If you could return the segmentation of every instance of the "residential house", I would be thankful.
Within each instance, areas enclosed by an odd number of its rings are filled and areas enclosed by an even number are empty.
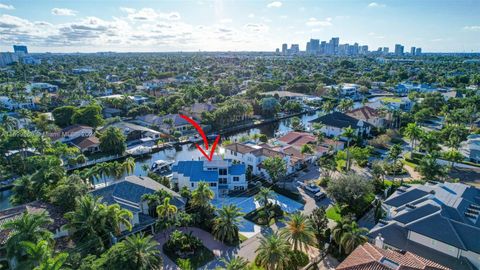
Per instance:
[[[359,120],[369,123],[375,127],[378,128],[385,128],[390,120],[391,118],[391,114],[387,112],[381,112],[381,111],[368,106],[364,106],[350,111],[345,114]]]
[[[450,270],[451,268],[446,267],[431,260],[426,259],[409,251],[404,252],[378,247],[369,243],[365,243],[365,244],[358,246],[341,264],[336,267],[336,270],[390,270],[394,269],[413,270]]]
[[[52,141],[59,141],[76,147],[83,153],[88,152],[92,153],[100,151],[100,141],[95,135],[92,127],[87,126],[83,125],[72,125],[63,129],[57,133],[53,133],[49,135]]]
[[[210,103],[195,103],[189,107],[184,107],[183,109],[183,113],[188,116],[191,117],[196,120],[202,120],[202,114],[205,112],[211,112],[215,110],[216,110],[216,106]]]
[[[26,97],[22,100],[16,100],[6,96],[0,96],[0,107],[4,107],[4,108],[9,110],[26,109],[35,109],[36,107],[33,97]]]
[[[29,203],[18,206],[0,211],[0,224],[5,224],[6,222],[20,218],[24,213],[37,214],[44,212],[48,213],[53,222],[52,224],[48,225],[47,229],[53,233],[55,238],[59,238],[68,235],[68,231],[62,228],[66,223],[67,225],[67,220],[63,216],[63,212],[57,207],[48,203],[40,201],[35,201]],[[6,247],[5,245],[9,237],[10,231],[3,229],[0,232],[0,265],[5,266],[5,269],[15,269],[16,263],[14,260],[8,260],[6,256]]]
[[[309,122],[314,123],[321,123],[324,125],[321,130],[324,133],[328,136],[335,137],[341,137],[344,132],[346,128],[351,127],[354,131],[356,136],[369,136],[371,132],[373,126],[369,123],[362,120],[359,120],[343,113],[339,112],[332,112],[332,113],[324,115]]]
[[[329,148],[324,145],[325,142],[323,140],[320,145],[317,142],[317,138],[313,135],[309,133],[292,131],[276,139],[276,142],[284,146],[289,146],[293,147],[298,150],[301,150],[302,146],[307,144],[313,147],[314,155],[317,159],[329,151]]]
[[[467,140],[461,143],[461,147],[460,150],[463,155],[468,158],[471,162],[480,163],[480,134],[472,134],[468,136],[467,135]]]
[[[139,105],[146,103],[148,100],[148,98],[146,97],[135,95],[133,96],[127,96],[130,100]],[[101,95],[100,99],[120,99],[125,98],[125,95],[115,94],[112,95],[102,96]]]
[[[161,131],[168,134],[172,134],[176,131],[182,132],[180,133],[185,134],[190,132],[193,128],[191,124],[184,119],[178,114],[171,114],[163,116],[159,116],[152,114],[141,116],[136,117],[136,120],[142,124],[157,127]]]
[[[99,152],[100,150],[100,139],[95,136],[90,136],[86,137],[78,137],[70,141],[69,144],[70,144],[78,148],[82,153],[87,153],[85,152],[92,153]]]
[[[386,213],[386,218],[380,221],[367,235],[372,239],[381,236],[384,247],[410,251],[453,269],[480,269],[480,189],[461,183],[432,183],[428,182],[423,185],[402,186],[383,202],[382,207]]]
[[[202,160],[182,161],[176,161],[172,168],[172,183],[179,189],[186,187],[193,191],[197,187],[199,182],[207,182],[212,190],[215,194],[215,197],[225,197],[229,192],[242,191],[247,189],[246,172],[246,166],[243,164],[236,164],[230,159],[224,159],[215,155],[211,161]]]
[[[143,198],[144,195],[151,194],[161,190],[167,191],[172,197],[170,203],[176,206],[181,211],[185,209],[186,202],[179,194],[159,183],[148,177],[139,176],[131,175],[133,176],[128,176],[123,180],[114,182],[106,187],[96,189],[90,192],[90,194],[96,197],[100,197],[102,202],[109,205],[114,204],[118,204],[122,208],[131,211],[134,217],[130,220],[133,228],[130,232],[123,227],[122,228],[122,236],[118,237],[121,238],[131,234],[143,231],[154,232],[154,226],[157,220],[154,217],[153,211],[156,210],[150,208],[147,202]]]
[[[37,89],[43,92],[43,91],[47,91],[51,93],[53,92],[57,92],[58,91],[58,87],[57,85],[53,85],[49,83],[37,82],[39,83],[32,83],[29,85],[28,85],[26,89],[29,94],[32,90],[33,90]]]
[[[246,165],[247,169],[254,175],[269,179],[268,173],[262,163],[265,159],[270,158],[277,157],[281,158],[285,161],[287,169],[287,174],[290,174],[301,168],[306,156],[302,155],[299,150],[297,150],[290,146],[288,146],[286,151],[280,147],[275,147],[265,144],[259,145],[248,142],[246,143],[233,143],[225,147],[225,158],[234,160],[235,161]]]
[[[114,127],[119,128],[126,137],[127,143],[142,141],[144,142],[152,140],[156,140],[160,138],[161,133],[157,131],[143,126],[128,122],[121,121],[119,122],[115,122],[103,127],[102,131],[103,130],[109,127]]]

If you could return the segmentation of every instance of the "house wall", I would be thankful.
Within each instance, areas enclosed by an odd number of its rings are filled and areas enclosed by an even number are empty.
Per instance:
[[[91,128],[86,128],[78,131],[66,134],[62,134],[63,137],[60,140],[60,141],[65,142],[67,142],[75,139],[79,137],[88,137],[93,135],[93,129]]]
[[[409,239],[415,242],[433,249],[448,255],[454,257],[458,258],[460,251],[459,249],[455,247],[448,244],[444,243],[423,235],[417,233],[412,231],[409,231],[408,235],[408,239]]]
[[[480,269],[480,254],[471,251],[467,251],[461,250],[461,256],[462,256],[466,258],[478,269]]]

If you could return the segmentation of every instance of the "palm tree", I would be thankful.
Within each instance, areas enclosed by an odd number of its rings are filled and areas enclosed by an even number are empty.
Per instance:
[[[46,239],[49,242],[53,241],[53,234],[46,227],[54,222],[48,215],[47,212],[42,212],[38,214],[31,214],[26,212],[21,215],[20,218],[10,220],[5,223],[1,228],[10,232],[9,236],[6,243],[7,257],[12,258],[20,258],[25,248],[18,244],[25,241],[36,243]]]
[[[357,246],[362,244],[368,241],[368,237],[365,235],[368,233],[368,229],[364,228],[360,228],[356,222],[352,222],[352,223],[344,225],[344,232],[341,237],[340,242],[344,250],[347,254],[351,253]]]
[[[224,242],[233,243],[238,240],[239,226],[241,222],[241,217],[243,214],[238,206],[231,204],[229,205],[223,205],[221,209],[218,210],[218,215],[215,219],[213,225],[213,235],[218,239]]]
[[[44,259],[49,257],[51,253],[50,243],[46,240],[42,240],[37,243],[30,242],[28,241],[24,241],[20,242],[21,247],[22,246],[27,258],[25,262],[21,262],[18,266],[19,269],[32,269],[38,266]]]
[[[347,158],[346,170],[349,171],[350,169],[351,164],[350,146],[351,139],[355,136],[355,130],[351,127],[350,126],[346,128],[345,129],[342,135],[343,136],[346,138],[347,138],[347,146],[346,150]]]
[[[225,264],[225,267],[223,268],[218,268],[218,270],[220,269],[231,270],[243,270],[248,269],[248,261],[241,257],[236,257],[229,259],[221,258],[220,261]]]
[[[287,225],[281,232],[281,236],[285,237],[289,242],[293,244],[293,250],[297,251],[299,248],[306,247],[314,242],[315,237],[312,225],[308,217],[298,212],[292,214],[286,224]]]
[[[314,151],[312,147],[308,144],[304,144],[303,146],[302,144],[301,150],[301,154],[305,155],[306,154],[310,154],[310,155],[314,153]]]
[[[255,196],[255,200],[256,200],[263,206],[261,207],[267,208],[268,204],[269,204],[271,199],[275,199],[275,195],[273,191],[269,188],[261,187],[259,191]]]
[[[338,107],[339,110],[343,112],[345,112],[349,110],[353,107],[354,103],[353,100],[349,99],[342,99],[339,104]]]
[[[457,150],[452,148],[453,149],[449,149],[444,155],[445,158],[451,162],[449,168],[450,166],[450,171],[453,167],[454,168],[456,162],[459,162],[463,160],[464,158],[462,154]]]
[[[149,167],[148,164],[142,164],[141,169],[142,167],[142,169],[145,173],[146,176],[148,171],[149,171]]]
[[[286,239],[282,237],[276,233],[272,234],[260,239],[260,245],[255,251],[257,255],[256,260],[259,264],[267,270],[283,270],[287,269],[290,264],[290,257],[288,256],[290,248],[290,246]]]
[[[61,270],[68,257],[68,253],[61,253],[54,257],[50,257],[46,258],[41,262],[39,266],[35,267],[34,270]]]
[[[201,207],[206,207],[209,203],[214,197],[214,193],[210,188],[208,183],[204,182],[199,182],[196,189],[192,192],[192,196],[191,201],[193,205]]]
[[[194,270],[194,269],[191,263],[190,259],[184,259],[178,258],[180,259],[177,259],[176,263],[180,269],[185,270]]]
[[[131,157],[129,157],[123,162],[123,166],[126,174],[130,174],[129,175],[133,173],[135,166],[135,159]]]
[[[405,129],[404,133],[411,141],[411,154],[412,154],[414,150],[416,145],[416,141],[421,138],[422,134],[422,129],[418,126],[416,122],[412,123],[409,123]]]
[[[158,247],[158,243],[152,239],[152,236],[145,236],[142,234],[135,234],[127,237],[123,242],[123,247],[124,253],[127,257],[127,261],[132,265],[132,269],[144,270],[157,269],[161,269],[162,261]]]
[[[341,243],[341,239],[346,229],[345,225],[346,225],[351,221],[346,219],[342,219],[338,221],[335,227],[332,232],[332,238],[337,244],[339,248],[339,253],[341,253],[342,247]]]
[[[115,235],[120,235],[122,224],[128,231],[132,230],[132,226],[130,222],[133,218],[133,214],[129,210],[123,209],[117,204],[108,205],[100,204],[100,210],[104,213],[106,220],[107,227],[110,231],[115,233]]]
[[[170,197],[165,197],[162,204],[157,206],[156,210],[159,217],[162,218],[167,221],[168,220],[172,220],[178,210],[176,206],[171,204],[170,203]]]

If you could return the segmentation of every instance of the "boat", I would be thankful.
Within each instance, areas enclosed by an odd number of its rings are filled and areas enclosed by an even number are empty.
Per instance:
[[[126,150],[127,153],[132,155],[135,156],[139,156],[151,153],[152,152],[152,148],[146,146],[141,145],[134,147],[130,149]]]
[[[151,166],[150,171],[161,175],[166,175],[171,173],[171,167],[174,163],[174,161],[159,160],[155,160]]]

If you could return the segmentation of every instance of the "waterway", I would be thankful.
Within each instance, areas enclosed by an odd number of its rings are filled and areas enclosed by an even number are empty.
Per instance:
[[[134,175],[143,176],[147,174],[143,167],[150,167],[155,160],[195,160],[201,157],[201,153],[196,148],[193,144],[181,145],[177,150],[169,149],[163,150],[145,157],[136,159],[136,164],[134,170]],[[276,133],[285,133],[292,130],[290,126],[291,118],[287,119],[284,119],[277,122],[267,124],[226,135],[223,139],[227,139],[231,141],[240,141],[242,137],[250,136],[254,134],[264,134],[270,138],[274,137]],[[12,191],[10,190],[0,192],[0,210],[11,207],[9,200]],[[310,121],[317,118],[321,112],[316,113],[310,113],[299,116],[303,125],[308,126]],[[95,179],[95,185],[101,185],[106,182],[110,182],[114,179],[108,178],[106,179]]]

